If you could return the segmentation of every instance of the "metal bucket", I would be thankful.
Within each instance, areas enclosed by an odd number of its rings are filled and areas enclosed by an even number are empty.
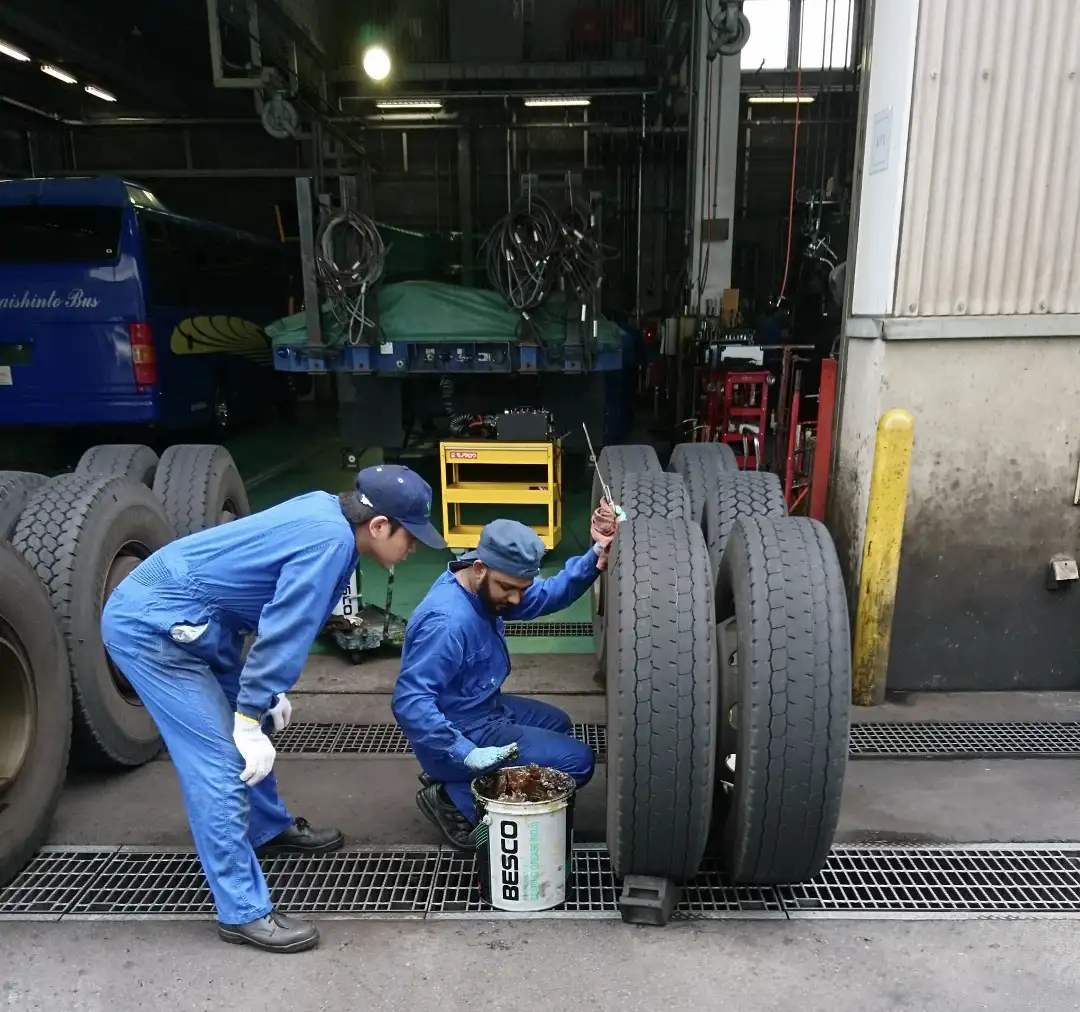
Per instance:
[[[571,777],[558,771],[551,771],[567,785],[554,799],[540,802],[497,801],[486,797],[479,787],[484,778],[472,781],[472,792],[480,819],[474,832],[481,897],[485,902],[496,909],[513,912],[545,911],[558,907],[567,900],[572,873],[573,815],[576,785]]]

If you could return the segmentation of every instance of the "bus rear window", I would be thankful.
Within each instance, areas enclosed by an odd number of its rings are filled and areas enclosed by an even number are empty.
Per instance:
[[[18,205],[0,207],[0,264],[39,264],[112,263],[118,259],[122,220],[122,208],[105,206]]]

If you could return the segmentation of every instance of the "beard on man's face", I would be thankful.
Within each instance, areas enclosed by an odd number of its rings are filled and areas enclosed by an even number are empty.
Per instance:
[[[477,595],[488,610],[496,614],[503,614],[509,607],[509,603],[498,604],[492,599],[489,581],[490,574],[486,571],[481,578],[477,586]]]

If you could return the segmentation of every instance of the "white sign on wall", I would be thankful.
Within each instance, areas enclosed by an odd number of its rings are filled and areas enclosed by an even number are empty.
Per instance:
[[[888,107],[877,112],[873,118],[872,141],[869,170],[871,174],[882,172],[888,168],[891,142],[892,108]]]

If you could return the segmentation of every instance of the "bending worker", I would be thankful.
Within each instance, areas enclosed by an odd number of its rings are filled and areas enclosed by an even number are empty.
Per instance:
[[[468,851],[477,816],[470,790],[471,781],[486,771],[515,760],[557,769],[572,776],[580,788],[591,779],[596,759],[590,747],[572,737],[570,717],[552,705],[500,693],[510,671],[510,658],[503,634],[503,620],[527,620],[562,610],[588,590],[604,567],[616,529],[615,513],[604,503],[593,515],[591,529],[593,545],[584,555],[571,559],[562,572],[550,579],[538,579],[545,544],[532,529],[513,520],[495,520],[482,530],[478,548],[450,565],[415,610],[406,628],[401,667],[392,698],[392,710],[424,770],[416,803],[452,846]]]
[[[359,471],[355,491],[338,496],[314,491],[243,519],[184,537],[153,553],[119,584],[103,611],[102,636],[110,656],[129,681],[160,729],[179,777],[194,843],[215,901],[221,938],[277,952],[296,952],[316,946],[319,937],[316,925],[291,919],[275,910],[256,856],[282,852],[321,853],[339,848],[344,840],[338,829],[313,829],[305,819],[292,817],[278,796],[273,770],[275,751],[263,725],[279,731],[289,723],[292,707],[285,693],[296,684],[311,645],[345,591],[362,554],[387,567],[403,560],[414,550],[416,538],[435,549],[446,545],[430,521],[431,489],[406,467],[378,466]],[[245,660],[242,656],[245,633],[258,633]]]

